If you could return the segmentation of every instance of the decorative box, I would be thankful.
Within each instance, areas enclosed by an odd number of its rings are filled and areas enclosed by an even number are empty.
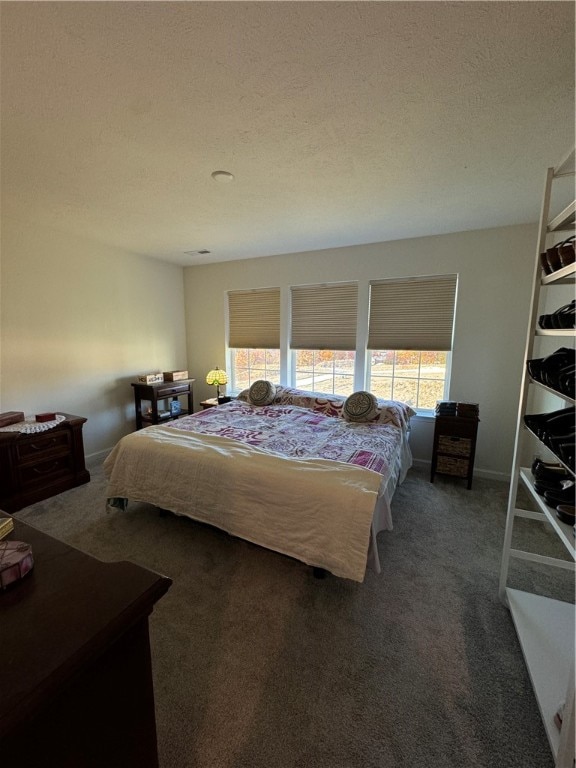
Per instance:
[[[3,541],[0,545],[0,587],[4,589],[14,582],[22,578],[32,570],[34,563],[31,546],[27,543],[16,541]]]
[[[179,381],[186,380],[189,378],[187,370],[180,370],[176,371],[163,372],[164,381]]]
[[[140,375],[137,378],[137,382],[141,384],[145,384],[150,385],[148,384],[162,383],[164,380],[164,375],[161,373],[152,373],[148,374]]]
[[[24,421],[24,413],[17,411],[7,411],[9,412],[0,413],[0,427],[6,426]]]
[[[35,418],[36,422],[42,423],[43,422],[52,421],[56,419],[56,414],[52,412],[44,412],[46,413],[36,414]]]

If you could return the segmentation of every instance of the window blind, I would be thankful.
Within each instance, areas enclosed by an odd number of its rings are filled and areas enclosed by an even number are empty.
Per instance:
[[[370,282],[370,302],[368,348],[372,350],[421,350],[444,351],[451,350],[452,342],[457,276],[453,275],[436,276],[376,281]]]
[[[229,348],[276,349],[280,348],[280,288],[275,288],[234,291],[228,292],[229,328],[229,337],[228,344]]]
[[[291,329],[290,348],[297,349],[355,350],[356,344],[358,289],[357,283],[334,283],[330,284],[296,286],[291,288]]]

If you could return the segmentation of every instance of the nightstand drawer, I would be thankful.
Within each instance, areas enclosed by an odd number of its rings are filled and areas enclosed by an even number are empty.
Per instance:
[[[190,384],[188,382],[180,384],[176,383],[171,383],[165,386],[156,386],[156,395],[158,399],[164,398],[179,394],[183,394],[187,393],[190,389]]]
[[[469,470],[469,463],[468,459],[459,459],[447,456],[438,456],[437,466],[436,471],[442,473],[460,477],[467,477]]]
[[[72,476],[73,472],[73,458],[71,452],[65,455],[48,458],[42,461],[31,464],[24,464],[19,467],[18,472],[20,483],[22,490],[26,490],[33,486],[38,485],[50,484],[66,476]]]
[[[449,454],[455,456],[460,456],[467,457],[471,455],[472,445],[472,439],[448,435],[440,435],[438,442],[438,450],[439,454]]]
[[[41,461],[45,458],[65,452],[70,452],[71,446],[71,436],[69,430],[61,430],[56,432],[49,431],[32,436],[24,442],[17,444],[16,450],[19,461],[27,463]]]

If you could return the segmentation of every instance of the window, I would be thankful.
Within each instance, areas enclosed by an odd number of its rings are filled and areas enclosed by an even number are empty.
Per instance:
[[[250,387],[253,382],[262,379],[268,380],[276,384],[280,384],[280,354],[278,349],[258,349],[245,348],[231,350],[231,391],[238,392]]]
[[[420,410],[433,410],[437,401],[446,398],[449,359],[452,343],[457,275],[441,275],[377,281],[370,283],[370,300],[366,387],[381,398],[401,400]]]
[[[433,411],[437,401],[448,397],[452,342],[456,300],[457,275],[449,274],[377,280],[364,284],[359,305],[359,285],[357,281],[291,286],[289,302],[282,303],[287,315],[280,317],[280,288],[228,291],[228,360],[231,391],[236,393],[249,387],[256,379],[266,379],[275,383],[328,394],[349,395],[356,389],[367,389],[383,399],[402,400],[420,411]],[[283,332],[282,349],[280,343],[281,319]]]
[[[280,288],[269,288],[254,290],[232,291],[228,293],[228,346],[230,350],[230,389],[234,392],[238,392],[248,387],[257,379],[265,379],[280,384]]]
[[[449,352],[443,351],[385,350],[370,350],[368,354],[368,389],[378,397],[404,401],[417,410],[434,410],[437,401],[445,398]]]
[[[354,389],[354,373],[356,340],[358,283],[332,283],[328,284],[296,286],[291,288],[291,323],[290,346],[293,351],[293,384],[298,388],[334,394],[350,394]]]
[[[355,352],[351,351],[331,350],[299,350],[294,353],[294,380],[297,388],[333,394],[347,395],[353,392],[354,386],[354,376]]]

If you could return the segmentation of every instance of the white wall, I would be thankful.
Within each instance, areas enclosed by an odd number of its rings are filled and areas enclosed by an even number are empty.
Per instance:
[[[285,288],[292,285],[343,280],[357,280],[365,284],[372,279],[448,273],[459,273],[450,398],[479,402],[481,419],[475,469],[492,476],[504,476],[510,471],[535,255],[536,224],[510,227],[238,261],[186,268],[184,275],[188,356],[188,366],[198,377],[196,401],[213,395],[212,389],[202,381],[202,374],[216,365],[223,367],[225,363],[225,294],[227,290],[269,286]],[[429,460],[433,433],[433,420],[416,418],[413,423],[412,448],[416,459]]]
[[[535,252],[536,226],[529,225],[222,263],[185,269],[172,265],[117,250],[41,226],[4,221],[2,227],[0,329],[0,410],[22,410],[27,414],[56,409],[86,416],[85,441],[87,455],[107,449],[135,426],[131,383],[138,372],[187,368],[196,380],[195,403],[215,393],[202,379],[213,365],[225,366],[225,291],[233,289],[276,285],[286,289],[292,284],[353,279],[364,283],[377,278],[457,272],[460,276],[450,397],[480,402],[480,423],[476,470],[506,474],[510,468]],[[429,460],[433,422],[415,418],[412,439],[415,458]]]
[[[89,455],[112,447],[120,437],[135,428],[132,383],[138,373],[186,368],[183,268],[114,249],[45,227],[3,220],[1,246],[0,363],[0,410],[23,410],[27,416],[44,411],[62,411],[89,418],[84,427],[85,452]]]

